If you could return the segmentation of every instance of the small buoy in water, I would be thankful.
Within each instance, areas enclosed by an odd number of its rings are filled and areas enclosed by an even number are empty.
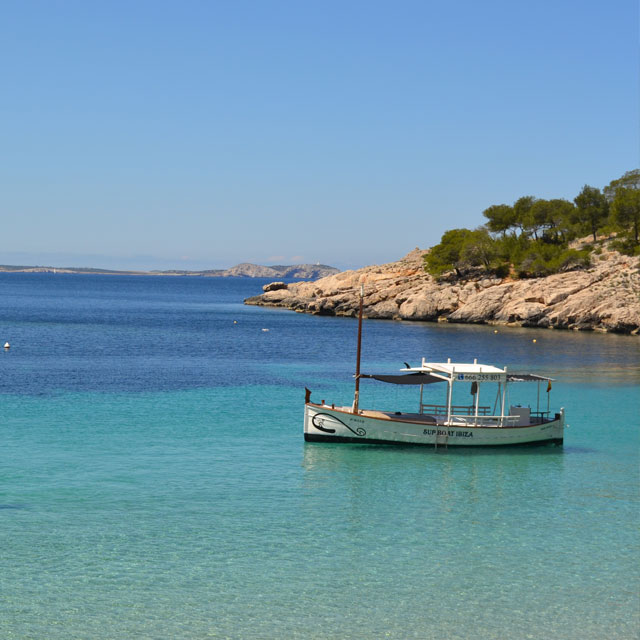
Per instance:
[[[533,339],[532,342],[535,343],[538,341],[535,339]]]
[[[497,328],[495,331],[494,329],[494,334],[497,334],[498,332]]]
[[[237,321],[235,320],[234,319],[233,324],[237,324]]]
[[[5,342],[4,347],[5,349],[9,349],[10,348],[10,344],[9,342]]]
[[[264,332],[268,332],[270,330],[267,328],[262,328],[263,333]]]

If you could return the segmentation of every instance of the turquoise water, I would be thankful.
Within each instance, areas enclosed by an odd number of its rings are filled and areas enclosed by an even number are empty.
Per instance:
[[[636,638],[640,628],[639,513],[640,341],[632,337],[542,331],[369,321],[365,325],[363,370],[394,371],[406,361],[471,358],[555,375],[551,404],[567,408],[565,447],[476,451],[303,443],[302,408],[305,385],[330,402],[351,403],[355,321],[241,306],[242,299],[259,291],[262,281],[31,275],[1,275],[0,341],[10,340],[11,350],[0,354],[2,396],[0,490],[1,549],[0,638]],[[368,406],[412,406],[415,394],[374,384],[362,386],[362,403]]]

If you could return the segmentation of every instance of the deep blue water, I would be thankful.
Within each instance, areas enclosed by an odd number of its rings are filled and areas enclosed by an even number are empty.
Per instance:
[[[308,316],[281,310],[242,306],[242,299],[259,292],[264,280],[0,273],[0,343],[11,342],[11,350],[1,352],[0,544],[3,570],[0,585],[0,638],[41,638],[636,638],[640,627],[639,523],[640,340],[636,337],[472,326],[366,321],[363,345],[363,371],[386,372],[427,359],[478,360],[555,376],[551,405],[567,408],[565,447],[483,451],[307,444],[301,439],[304,386],[311,388],[315,398],[348,405],[352,397],[356,323],[353,319]],[[413,391],[362,383],[362,405],[383,408],[415,408]]]

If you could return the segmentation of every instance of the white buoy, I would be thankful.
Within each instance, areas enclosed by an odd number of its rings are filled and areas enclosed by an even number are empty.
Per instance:
[[[262,328],[263,333],[264,332],[268,332],[270,330],[267,328]]]
[[[9,342],[5,342],[4,347],[5,349],[9,349],[10,348],[10,344]]]

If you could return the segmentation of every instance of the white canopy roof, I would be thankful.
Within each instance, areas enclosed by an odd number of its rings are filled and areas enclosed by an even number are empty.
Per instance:
[[[450,361],[443,363],[426,362],[423,357],[421,366],[417,367],[408,366],[400,371],[413,372],[403,376],[362,376],[366,377],[373,377],[385,381],[400,384],[428,384],[436,379],[445,380],[477,382],[532,382],[551,381],[555,379],[542,375],[526,373],[507,373],[507,368],[502,369],[493,365],[481,364],[476,360],[472,363],[454,363]],[[427,377],[421,381],[419,374],[423,374]]]
[[[411,367],[404,370],[427,373],[431,373],[449,378],[453,378],[458,380],[475,381],[502,381],[506,379],[506,369],[499,368],[492,365],[480,364],[476,361],[472,363],[454,363],[450,361],[443,363],[426,362],[424,358],[420,367]]]
[[[406,371],[429,372],[433,371],[443,373],[449,375],[453,373],[470,373],[468,374],[485,373],[502,374],[506,373],[506,369],[501,369],[492,365],[480,364],[475,361],[472,363],[454,363],[450,361],[443,363],[426,362],[424,358],[420,367],[412,367],[404,369]]]
[[[447,374],[456,373],[505,373],[505,370],[491,365],[472,363],[429,363],[423,362],[421,370],[435,371],[442,372]]]

